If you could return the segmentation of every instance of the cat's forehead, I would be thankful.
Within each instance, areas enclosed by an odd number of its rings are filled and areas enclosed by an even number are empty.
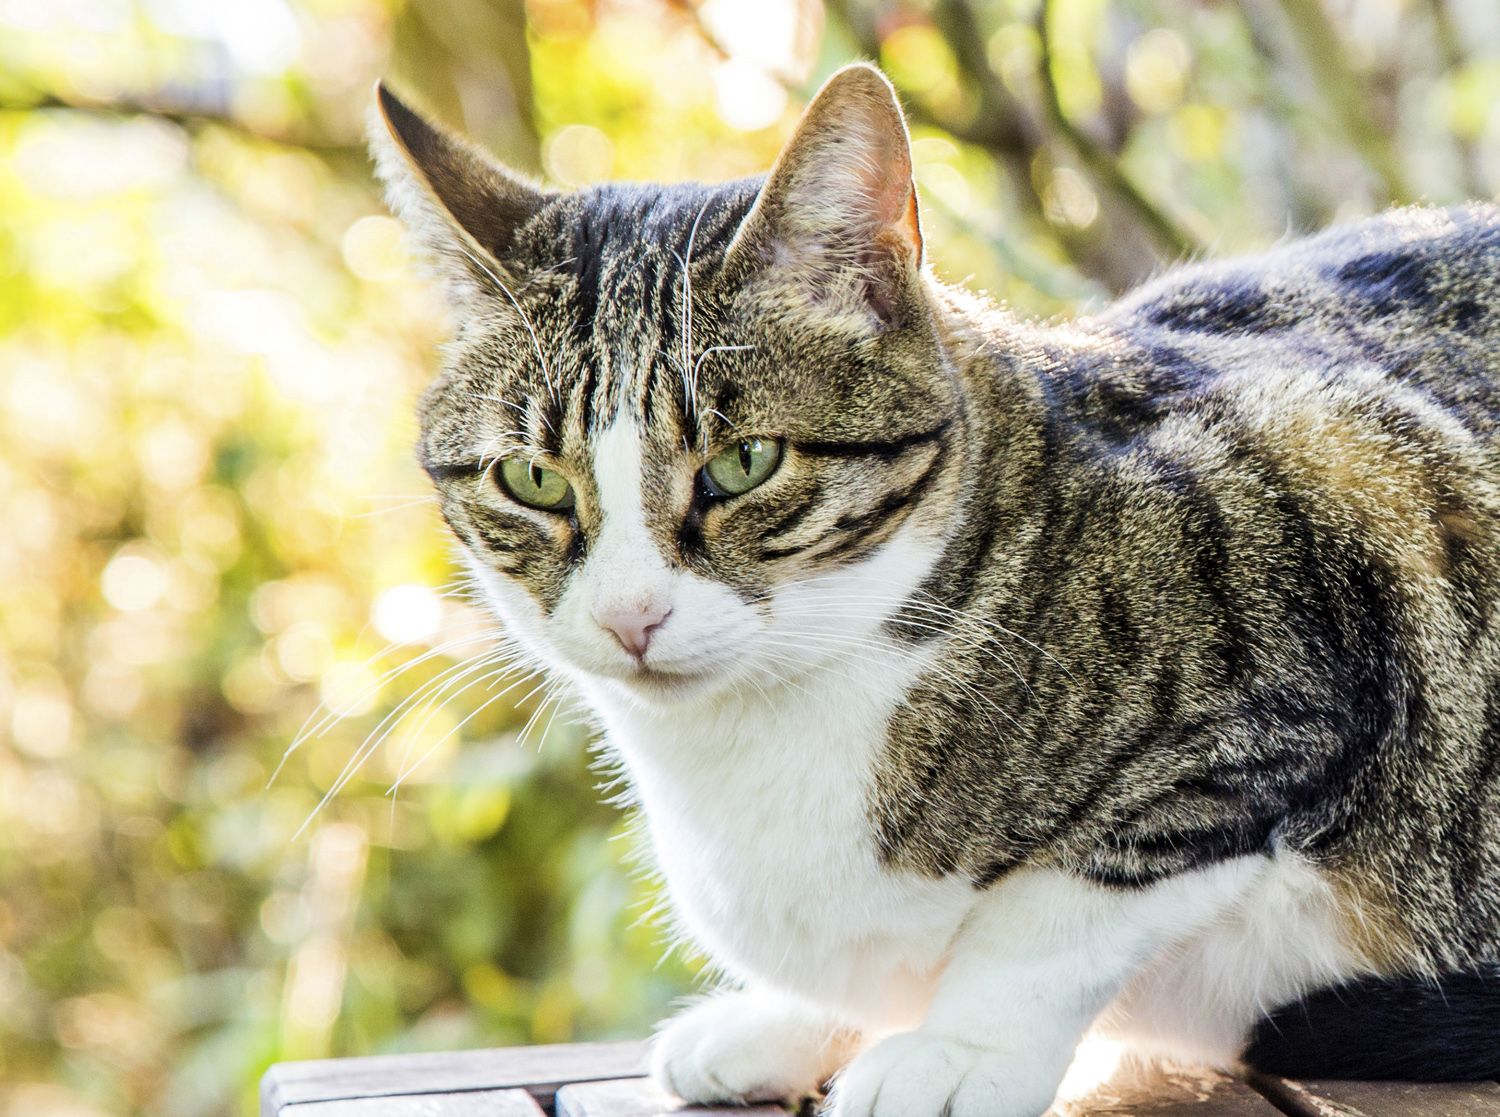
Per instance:
[[[765,373],[764,358],[782,347],[775,324],[762,315],[741,313],[725,320],[726,297],[735,294],[717,281],[725,253],[757,197],[758,179],[712,186],[608,184],[554,197],[519,234],[508,261],[518,282],[509,291],[493,290],[496,315],[470,331],[455,363],[478,366],[482,379],[504,391],[508,404],[553,404],[555,394],[569,411],[579,411],[590,435],[623,409],[634,409],[644,429],[672,428],[673,437],[756,403],[765,393],[783,394]],[[658,423],[659,412],[673,413],[673,423]]]
[[[610,184],[552,197],[518,234],[506,258],[519,284],[513,293],[491,292],[495,310],[451,352],[450,376],[428,395],[423,417],[429,434],[449,443],[513,443],[582,461],[598,435],[621,416],[630,416],[658,456],[700,456],[713,446],[742,435],[822,438],[841,430],[858,439],[878,434],[889,406],[921,411],[933,404],[930,368],[894,368],[873,342],[859,343],[818,315],[758,294],[726,256],[758,198],[760,179],[711,186]]]
[[[553,290],[572,289],[572,309],[578,322],[594,324],[614,318],[674,318],[682,309],[684,271],[696,277],[719,262],[755,200],[759,179],[714,185],[605,184],[553,198],[518,236],[516,253],[538,278],[550,279]]]

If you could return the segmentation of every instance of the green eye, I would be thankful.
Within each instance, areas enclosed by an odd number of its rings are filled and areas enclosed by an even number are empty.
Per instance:
[[[501,487],[515,500],[530,507],[551,511],[563,511],[574,506],[574,494],[570,484],[560,473],[540,466],[523,458],[509,458],[500,463],[499,475]]]
[[[728,447],[708,462],[702,473],[706,487],[712,495],[720,497],[739,495],[757,487],[774,473],[782,457],[782,444],[780,440],[745,439]]]

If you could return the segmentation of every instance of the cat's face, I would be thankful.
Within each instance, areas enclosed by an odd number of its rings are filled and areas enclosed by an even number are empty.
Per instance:
[[[787,682],[816,663],[864,657],[880,641],[879,624],[926,576],[949,529],[958,465],[960,403],[931,324],[920,274],[920,242],[904,127],[884,79],[861,67],[841,73],[821,94],[769,180],[716,187],[602,187],[566,195],[533,191],[383,96],[383,108],[399,147],[384,151],[383,169],[401,209],[443,259],[460,329],[441,376],[423,399],[421,454],[472,569],[515,639],[543,662],[580,680],[658,704]]]

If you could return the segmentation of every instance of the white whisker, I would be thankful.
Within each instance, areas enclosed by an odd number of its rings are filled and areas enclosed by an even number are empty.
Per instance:
[[[482,632],[468,634],[440,643],[421,654],[394,666],[370,682],[349,704],[358,706],[400,675],[428,660],[464,645],[484,641],[491,645],[497,638],[496,634]],[[310,714],[285,750],[280,760],[268,779],[267,788],[271,786],[293,753],[312,737],[320,734],[345,717],[321,702],[318,707]],[[382,649],[366,659],[359,669],[365,669],[376,660],[400,646],[399,642],[391,642]],[[460,662],[456,667],[472,661],[467,659]]]
[[[492,657],[480,657],[474,662],[464,665],[464,670],[454,678],[450,678],[434,690],[432,685],[452,672],[453,668],[425,684],[386,715],[345,764],[339,775],[292,837],[296,841],[328,803],[342,791],[374,753],[404,719],[400,715],[402,711],[411,708],[416,701],[433,701],[442,693],[472,674],[495,662]]]
[[[684,389],[687,423],[696,424],[698,412],[696,393],[697,383],[697,367],[692,360],[692,297],[691,268],[697,230],[712,198],[706,200],[700,208],[691,227],[685,251],[685,258],[677,257],[682,273],[681,304],[679,316],[679,329],[681,336],[682,354],[680,363]]]
[[[553,381],[550,368],[540,344],[539,337],[529,317],[525,312],[519,301],[509,288],[491,268],[482,260],[460,244],[460,251],[485,273],[512,305],[530,335],[534,350],[542,369],[545,383],[554,402],[560,404],[556,386]]]
[[[488,698],[435,741],[415,762],[401,771],[384,794],[394,796],[403,782],[422,766],[437,750],[471,721],[497,702],[517,686],[537,676],[537,670],[526,671],[519,678]],[[517,668],[513,664],[486,678],[501,677]],[[526,700],[543,684],[539,684],[519,699],[518,703]]]

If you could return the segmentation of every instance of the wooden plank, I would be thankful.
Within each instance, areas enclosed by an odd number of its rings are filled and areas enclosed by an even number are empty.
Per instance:
[[[1262,1096],[1245,1084],[1213,1071],[1170,1068],[1144,1068],[1128,1063],[1106,1082],[1081,1099],[1056,1104],[1050,1117],[1280,1117],[1279,1111]]]
[[[276,1064],[267,1071],[261,1082],[261,1117],[278,1117],[288,1106],[361,1098],[396,1097],[523,1088],[549,1107],[558,1086],[568,1083],[644,1075],[648,1051],[644,1042],[557,1045],[403,1055],[372,1056]]]
[[[646,1079],[635,1078],[564,1086],[556,1094],[557,1117],[663,1117],[680,1114],[684,1117],[787,1117],[787,1110],[774,1105],[721,1107],[701,1107],[683,1108],[680,1102],[662,1092]]]
[[[1244,1084],[1214,1072],[1154,1071],[1127,1070],[1082,1099],[1061,1103],[1050,1111],[1050,1117],[1282,1117],[1274,1105]],[[696,1108],[684,1109],[645,1080],[635,1079],[565,1086],[557,1092],[557,1117],[663,1117],[674,1114],[690,1117],[786,1117],[787,1111],[779,1106]]]
[[[468,1091],[459,1093],[426,1094],[338,1100],[292,1105],[281,1109],[281,1117],[545,1117],[543,1109],[524,1089]]]
[[[1254,1079],[1256,1086],[1295,1117],[1500,1117],[1500,1087],[1492,1083],[1433,1083],[1322,1081],[1297,1082],[1262,1077]]]

